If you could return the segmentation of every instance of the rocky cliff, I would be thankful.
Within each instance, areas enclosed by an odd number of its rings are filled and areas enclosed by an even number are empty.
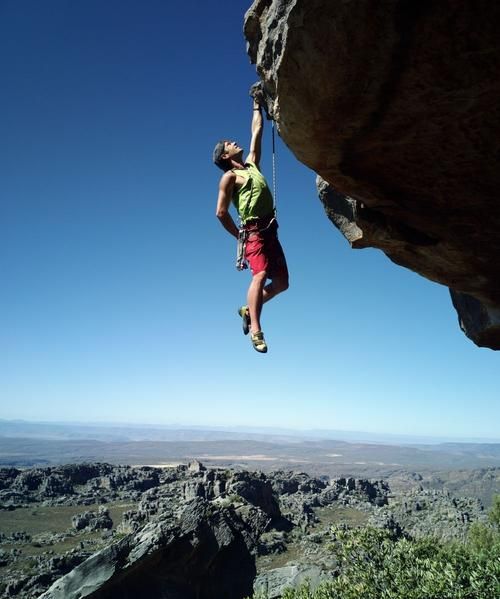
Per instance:
[[[327,214],[355,248],[374,247],[381,249],[392,261],[449,287],[462,329],[479,346],[500,349],[500,283],[498,273],[500,258],[500,204],[498,200],[500,137],[500,38],[496,29],[500,18],[500,5],[486,0],[454,0],[407,2],[400,0],[335,0],[256,0],[246,14],[244,29],[251,61],[255,63],[267,95],[267,108],[276,121],[279,134],[298,159],[319,174],[318,186]]]

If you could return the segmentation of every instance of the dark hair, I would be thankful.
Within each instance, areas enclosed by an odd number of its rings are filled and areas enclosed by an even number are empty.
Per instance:
[[[231,164],[229,160],[222,157],[225,152],[225,141],[221,140],[216,145],[213,151],[213,160],[214,164],[224,171],[231,169]]]

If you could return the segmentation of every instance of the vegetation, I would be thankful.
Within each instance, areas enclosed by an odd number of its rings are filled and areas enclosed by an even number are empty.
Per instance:
[[[338,575],[314,590],[305,585],[298,589],[285,591],[282,599],[492,599],[500,597],[500,496],[496,496],[487,523],[472,526],[468,540],[464,543],[438,541],[431,537],[420,539],[396,538],[392,532],[368,527],[360,528],[350,528],[345,525],[332,526],[330,548],[332,556],[338,565]],[[262,595],[253,599],[267,599]]]
[[[123,536],[115,533],[111,539],[103,539],[101,531],[75,531],[71,525],[72,517],[85,511],[98,511],[100,503],[92,505],[52,506],[39,505],[13,510],[0,510],[0,594],[4,591],[6,573],[15,573],[19,576],[36,574],[39,569],[38,559],[49,551],[54,555],[62,555],[71,550],[80,549],[95,551]],[[129,502],[118,502],[106,505],[115,524],[120,523],[123,513],[136,505]],[[13,534],[24,535],[17,540],[10,538]],[[14,562],[8,558],[15,554]]]
[[[476,551],[481,552],[490,551],[500,544],[500,495],[496,495],[493,501],[493,504],[488,516],[488,524],[474,523],[471,527],[469,535],[469,541]]]

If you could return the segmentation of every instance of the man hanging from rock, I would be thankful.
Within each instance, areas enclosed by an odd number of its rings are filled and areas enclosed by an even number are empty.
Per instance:
[[[252,277],[247,296],[247,305],[240,306],[238,313],[242,319],[243,331],[246,335],[250,330],[252,344],[257,352],[266,353],[268,349],[261,326],[260,318],[263,304],[288,288],[288,271],[285,256],[277,235],[278,224],[276,220],[272,194],[266,181],[259,168],[263,127],[262,106],[263,102],[262,87],[257,85],[252,87],[251,92],[253,99],[253,113],[249,154],[243,162],[243,149],[234,141],[224,140],[217,143],[213,153],[213,162],[225,172],[220,180],[216,214],[224,228],[238,240],[238,257],[237,268],[241,270],[248,264],[252,273]],[[241,224],[239,230],[229,212],[231,201],[237,210]]]

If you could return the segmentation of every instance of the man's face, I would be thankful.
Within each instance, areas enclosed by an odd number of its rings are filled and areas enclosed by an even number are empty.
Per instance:
[[[230,159],[237,156],[243,152],[243,149],[234,141],[226,141],[224,142],[225,152],[224,157],[228,159]]]

